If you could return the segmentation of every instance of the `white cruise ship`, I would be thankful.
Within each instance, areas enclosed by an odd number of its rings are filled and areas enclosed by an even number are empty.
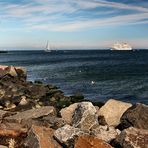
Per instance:
[[[125,43],[118,43],[118,42],[114,44],[113,45],[111,48],[111,50],[132,50],[132,48],[129,44]]]

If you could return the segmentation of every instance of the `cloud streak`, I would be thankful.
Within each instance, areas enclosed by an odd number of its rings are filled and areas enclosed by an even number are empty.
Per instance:
[[[89,28],[94,28],[113,25],[115,26],[118,25],[148,24],[148,8],[131,4],[122,3],[116,2],[112,2],[105,0],[75,0],[71,1],[67,0],[33,0],[28,3],[5,3],[7,2],[0,3],[0,16],[1,22],[6,22],[11,23],[11,21],[16,20],[25,28],[51,31],[72,31]]]

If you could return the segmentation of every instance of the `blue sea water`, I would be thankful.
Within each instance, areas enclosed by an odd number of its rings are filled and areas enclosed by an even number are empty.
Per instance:
[[[61,50],[53,52],[35,51],[13,51],[6,53],[0,53],[0,65],[8,65],[23,66],[27,68],[28,74],[28,80],[40,80],[46,83],[50,83],[60,87],[60,89],[64,91],[65,95],[70,95],[78,93],[81,93],[87,98],[94,101],[105,101],[110,98],[114,98],[120,100],[133,103],[140,102],[148,104],[148,50],[128,51],[121,51],[99,50]]]

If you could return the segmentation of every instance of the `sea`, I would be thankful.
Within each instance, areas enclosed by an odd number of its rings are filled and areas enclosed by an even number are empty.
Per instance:
[[[7,65],[22,66],[27,68],[28,77],[28,81],[33,81],[38,80],[43,82],[46,84],[52,84],[58,86],[63,91],[65,95],[69,95],[84,94],[85,98],[93,101],[100,101],[104,102],[111,98],[119,100],[134,103],[132,104],[139,102],[143,103],[148,104],[148,50],[122,51],[98,50],[61,50],[50,52],[46,52],[42,50],[32,50],[28,51],[10,51],[7,53],[0,53],[0,65]]]

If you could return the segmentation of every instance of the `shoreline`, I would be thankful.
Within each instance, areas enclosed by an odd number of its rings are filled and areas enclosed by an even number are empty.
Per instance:
[[[124,102],[114,99],[110,99],[106,102],[94,102],[85,99],[83,95],[77,94],[74,96],[65,96],[63,92],[57,87],[50,84],[46,85],[39,81],[32,82],[27,80],[27,70],[22,67],[4,66],[0,65],[0,117],[1,121],[0,126],[0,136],[2,139],[0,142],[0,147],[2,145],[8,147],[12,146],[14,147],[27,148],[37,147],[44,148],[49,147],[56,148],[65,147],[69,148],[73,147],[78,148],[90,147],[95,148],[99,147],[108,148],[114,147],[116,148],[121,147],[125,148],[132,147],[138,147],[145,148],[142,146],[148,146],[148,106],[140,103],[134,104]],[[143,141],[137,138],[142,137]],[[136,139],[133,139],[136,135]]]
[[[146,66],[148,62],[147,58],[148,52],[134,53],[135,54],[125,53],[111,53],[107,51],[102,52],[96,51],[94,52],[90,50],[89,51],[71,52],[67,53],[63,52],[48,54],[44,51],[38,52],[37,51],[24,53],[25,52],[13,52],[9,54],[1,55],[1,64],[5,64],[19,66],[23,66],[27,68],[28,74],[27,78],[34,78],[31,80],[40,80],[44,83],[50,83],[60,87],[63,92],[67,95],[72,94],[80,90],[85,97],[91,100],[95,101],[99,100],[102,101],[106,101],[110,98],[117,98],[122,101],[128,101],[128,100],[132,103],[140,102],[148,105],[147,96],[147,68],[140,65],[142,64]],[[91,81],[95,81],[94,85],[91,84]],[[136,61],[136,56],[138,58]],[[70,60],[65,60],[68,58]],[[86,62],[89,60],[91,62]]]

